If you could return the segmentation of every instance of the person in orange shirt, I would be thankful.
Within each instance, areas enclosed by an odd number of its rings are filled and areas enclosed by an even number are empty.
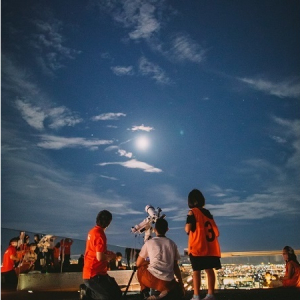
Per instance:
[[[96,225],[89,232],[87,237],[85,254],[84,257],[83,278],[84,284],[80,286],[80,294],[82,298],[86,295],[90,295],[92,299],[109,300],[120,300],[122,294],[120,289],[114,278],[110,277],[107,272],[107,266],[109,261],[116,258],[116,254],[107,250],[107,239],[105,233],[105,231],[112,221],[112,215],[108,210],[103,210],[98,213],[96,220]]]
[[[9,243],[9,245],[3,256],[1,271],[1,285],[3,288],[14,289],[16,288],[18,280],[15,270],[14,263],[20,260],[19,259],[17,255],[16,249],[18,242],[18,238],[12,238]]]
[[[201,270],[204,269],[207,275],[208,283],[208,293],[203,300],[214,300],[215,273],[213,269],[220,269],[221,267],[220,259],[221,255],[220,248],[218,240],[219,232],[218,228],[210,212],[204,208],[205,203],[205,199],[202,193],[199,190],[195,189],[188,194],[188,205],[190,209],[188,213],[185,228],[186,233],[189,235],[188,246],[188,251],[193,271],[193,282],[194,294],[192,300],[200,299],[199,295],[199,291],[201,283]]]
[[[286,262],[286,265],[285,276],[277,280],[271,281],[270,287],[300,287],[300,266],[293,248],[289,246],[285,246],[282,253],[284,261]]]

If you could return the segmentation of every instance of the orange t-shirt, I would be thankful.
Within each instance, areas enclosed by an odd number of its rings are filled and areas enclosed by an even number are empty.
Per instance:
[[[86,248],[84,258],[83,279],[89,279],[97,275],[107,275],[107,261],[98,261],[96,257],[96,252],[100,252],[105,253],[107,250],[107,241],[104,229],[97,225],[89,231],[86,243]]]
[[[188,253],[194,256],[212,256],[221,257],[220,247],[218,241],[219,231],[217,226],[211,215],[208,210],[196,208],[191,208],[196,221],[196,229],[194,232],[190,231],[189,234],[188,249]]]
[[[12,255],[17,256],[16,249],[14,246],[10,245],[5,252],[3,258],[3,264],[1,268],[1,272],[6,272],[10,271],[14,269],[14,260],[13,260],[9,257]]]
[[[296,287],[300,287],[300,265],[293,261],[289,261],[286,266],[286,269],[285,276],[287,276],[289,267],[293,267],[294,269],[294,273],[291,279],[284,279],[283,282],[283,286],[287,287],[289,286]]]

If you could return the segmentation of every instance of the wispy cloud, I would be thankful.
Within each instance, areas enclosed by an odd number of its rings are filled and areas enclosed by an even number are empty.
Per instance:
[[[118,149],[118,152],[120,156],[124,156],[130,158],[132,158],[133,154],[130,152],[124,151],[126,150]]]
[[[110,162],[100,163],[99,166],[114,165],[120,165],[126,168],[141,169],[145,172],[154,173],[158,173],[162,172],[162,170],[158,168],[156,168],[144,162],[138,161],[136,159],[132,159],[125,162]]]
[[[155,16],[155,12],[156,10],[155,6],[154,6],[149,3],[143,3],[143,4],[135,9],[135,14],[131,17],[133,17],[132,20],[134,20],[134,27],[135,27],[133,31],[129,33],[129,37],[132,39],[148,38],[152,35],[160,30],[160,23]],[[128,10],[131,11],[133,10]]]
[[[277,143],[282,144],[287,142],[286,139],[284,139],[278,136],[270,136],[270,138],[277,142]]]
[[[98,2],[98,6],[104,9],[109,12],[115,21],[122,25],[126,29],[130,29],[128,34],[129,38],[134,40],[139,39],[146,39],[150,37],[159,31],[161,27],[159,19],[160,14],[163,1],[150,1],[130,0],[131,1],[126,0],[121,2],[114,0],[110,0],[112,1]]]
[[[293,151],[292,154],[287,161],[287,167],[290,168],[297,170],[298,178],[299,180],[300,174],[300,124],[300,120],[298,119],[294,120],[290,120],[277,117],[273,117],[273,119],[277,125],[278,124],[281,128],[281,134],[283,138],[284,139],[289,140],[292,146]],[[288,143],[287,148],[289,145]]]
[[[280,98],[295,98],[299,99],[300,97],[300,83],[299,78],[291,79],[284,80],[280,82],[272,82],[269,80],[258,78],[239,78],[237,79],[247,84],[254,89],[257,90],[264,92],[268,94],[276,96]]]
[[[64,45],[65,41],[64,37],[60,32],[62,31],[63,23],[57,19],[53,19],[47,22],[42,20],[36,20],[33,22],[36,27],[37,31],[36,33],[32,35],[31,45],[40,52],[40,55],[36,57],[38,62],[43,69],[46,74],[54,75],[53,73],[64,66],[63,62],[67,59],[73,59],[82,52],[68,47]]]
[[[189,35],[180,33],[175,36],[172,41],[172,46],[170,51],[169,51],[176,60],[183,61],[189,61],[197,63],[201,63],[205,58],[206,50],[202,48],[199,44],[192,39]]]
[[[149,132],[153,130],[154,130],[154,128],[149,126],[144,126],[144,124],[143,124],[139,126],[134,126],[130,129],[127,130],[136,131],[144,131]]]
[[[31,74],[27,71],[18,67],[10,57],[2,53],[1,56],[1,68],[2,76],[1,87],[4,91],[16,94],[17,95],[28,96],[33,97],[39,94],[40,90],[36,84],[30,81]]]
[[[30,126],[38,130],[42,130],[45,129],[45,120],[49,121],[48,127],[54,129],[58,129],[65,126],[74,126],[79,123],[83,121],[80,117],[73,113],[67,108],[63,106],[57,107],[42,107],[20,99],[15,101],[16,108],[20,111],[23,118]]]
[[[111,69],[113,72],[115,74],[119,76],[132,75],[134,74],[133,69],[133,67],[131,66],[126,67],[120,66],[114,66],[116,67],[111,67]]]
[[[117,181],[115,180],[119,180],[115,177],[108,176],[102,175],[99,176],[106,179]]]
[[[168,84],[172,83],[170,79],[160,67],[156,64],[151,62],[147,59],[145,57],[141,57],[139,61],[139,69],[140,73],[144,76],[148,76],[152,78],[157,82],[161,84]]]
[[[102,114],[101,114],[97,116],[92,117],[92,120],[95,121],[102,121],[113,120],[117,120],[121,117],[125,117],[127,115],[123,113],[104,113]]]
[[[54,150],[65,148],[89,148],[93,150],[94,150],[94,147],[105,145],[113,143],[113,141],[111,140],[88,139],[82,138],[73,138],[61,137],[50,135],[40,135],[42,142],[39,142],[37,145],[42,148],[51,149],[56,149]]]

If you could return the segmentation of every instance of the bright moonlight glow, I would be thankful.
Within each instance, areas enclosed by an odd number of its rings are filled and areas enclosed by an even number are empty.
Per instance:
[[[145,137],[141,137],[136,140],[136,145],[139,149],[144,150],[146,150],[149,146],[149,140]]]

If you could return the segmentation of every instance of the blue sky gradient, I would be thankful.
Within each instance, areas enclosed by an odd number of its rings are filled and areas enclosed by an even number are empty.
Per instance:
[[[183,230],[188,209],[187,194],[194,188],[200,189],[206,198],[206,208],[210,210],[219,226],[221,249],[225,251],[276,250],[288,245],[300,249],[299,229],[300,225],[300,54],[300,2],[295,1],[173,1],[157,0],[29,1],[3,0],[2,5],[1,149],[2,153],[1,214],[3,227],[85,239],[88,230],[94,225],[97,213],[103,209],[111,210],[114,220],[107,231],[108,243],[129,247],[141,247],[144,238],[130,234],[131,227],[141,222],[147,215],[144,209],[147,204],[162,208],[169,223],[168,236],[176,242],[181,252],[187,247],[187,237]],[[140,138],[147,138],[148,146],[140,147]]]

